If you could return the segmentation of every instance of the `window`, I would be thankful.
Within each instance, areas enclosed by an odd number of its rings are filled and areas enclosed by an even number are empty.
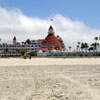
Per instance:
[[[34,47],[32,44],[31,47]]]

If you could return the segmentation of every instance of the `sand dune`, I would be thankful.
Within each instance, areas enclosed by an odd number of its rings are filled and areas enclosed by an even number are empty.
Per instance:
[[[8,59],[0,59],[0,100],[100,100],[100,59],[98,58],[82,59],[76,58],[72,59],[65,59],[57,58],[59,59],[53,58],[37,58],[29,60],[30,59],[22,59],[16,58],[18,59],[12,58]]]

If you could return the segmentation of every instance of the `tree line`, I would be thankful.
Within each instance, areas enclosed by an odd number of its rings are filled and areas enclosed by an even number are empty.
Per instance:
[[[90,47],[88,43],[84,42],[80,43],[82,42],[77,42],[77,43],[76,47],[77,51],[87,51],[85,52],[90,51],[88,52],[92,51],[96,51],[97,53],[99,46],[100,48],[100,43],[99,45],[98,40],[100,40],[100,37],[96,37],[94,38],[95,42],[91,44],[90,43]],[[71,45],[70,47],[69,45],[69,52],[72,48]]]

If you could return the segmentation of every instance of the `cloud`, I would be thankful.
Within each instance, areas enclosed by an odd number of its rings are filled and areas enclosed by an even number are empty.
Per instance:
[[[23,14],[21,10],[19,9],[13,9],[11,10],[0,7],[0,36],[2,40],[1,42],[3,43],[6,42],[11,43],[12,41],[12,39],[15,35],[17,38],[17,40],[21,42],[26,40],[27,38],[34,39],[43,39],[47,36],[47,32],[50,25],[51,24],[52,24],[55,30],[55,35],[57,35],[61,36],[65,43],[66,47],[71,46],[72,46],[74,49],[77,43],[78,42],[86,42],[90,43],[94,42],[94,38],[95,36],[99,36],[100,32],[100,30],[93,29],[85,25],[84,22],[77,20],[73,20],[60,14],[56,14],[53,16],[48,17],[50,18],[43,19],[36,17],[29,17]],[[50,20],[52,17],[54,21],[52,22],[50,22]]]

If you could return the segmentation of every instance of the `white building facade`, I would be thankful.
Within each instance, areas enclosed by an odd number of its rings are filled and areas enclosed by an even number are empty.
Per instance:
[[[33,40],[32,39],[30,44],[24,44],[17,42],[17,40],[15,36],[13,39],[13,44],[8,44],[6,43],[0,44],[0,54],[2,54],[7,48],[9,52],[10,51],[16,52],[16,50],[25,50],[29,52],[34,51],[35,52],[39,51],[37,50],[42,47],[41,42],[45,40],[43,39]]]

